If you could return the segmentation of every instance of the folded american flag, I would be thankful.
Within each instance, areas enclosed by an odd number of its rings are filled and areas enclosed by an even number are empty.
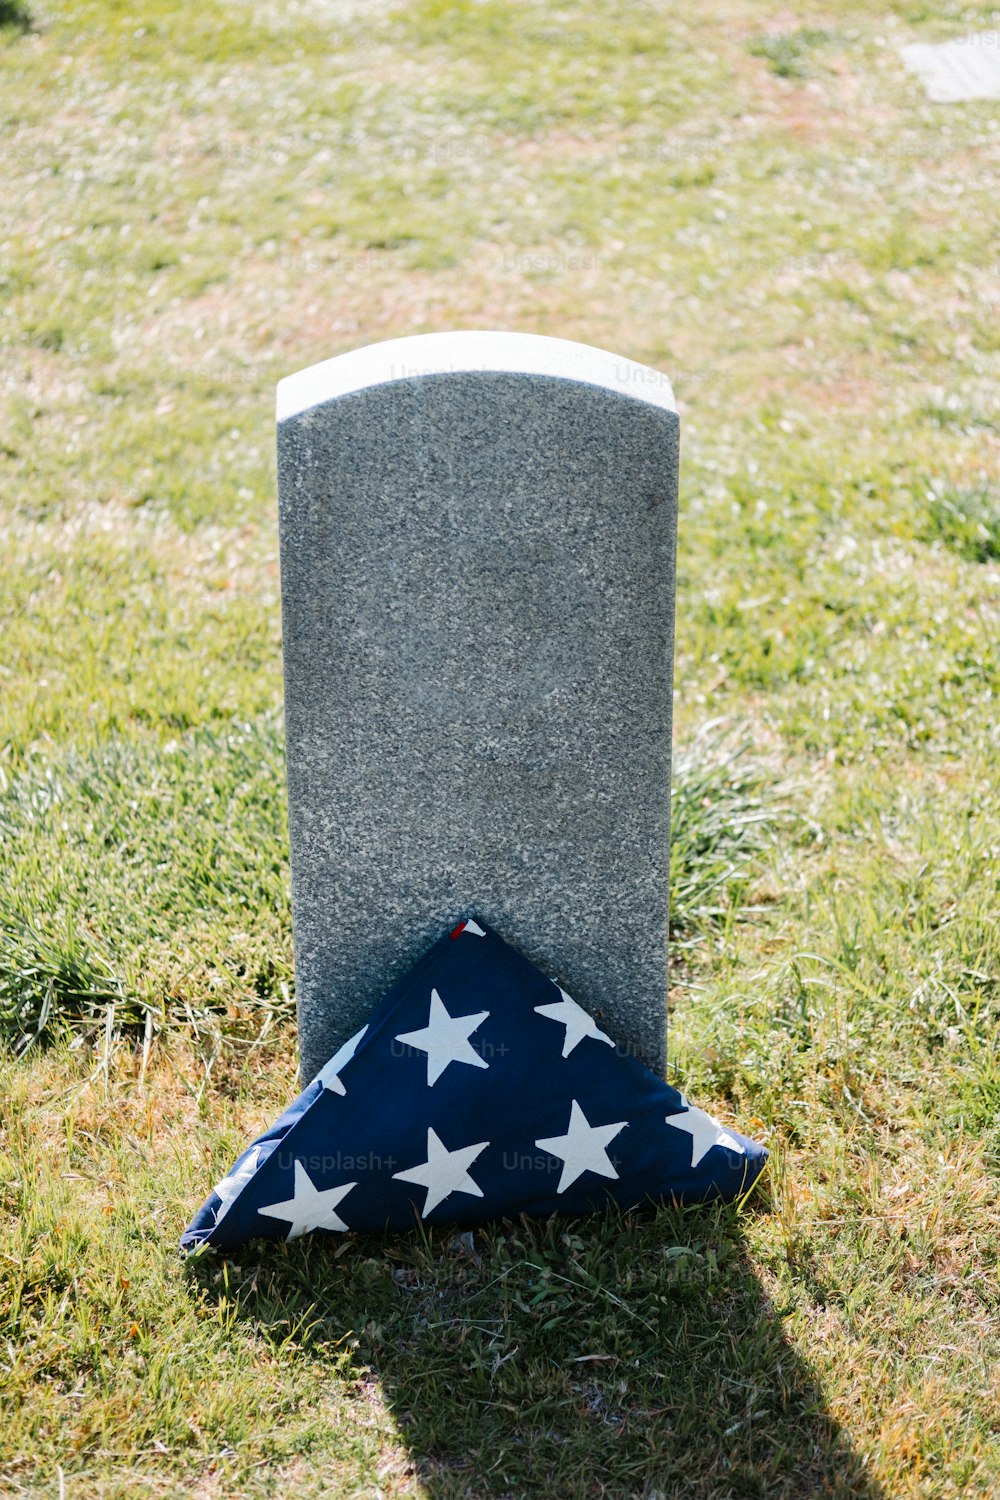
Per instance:
[[[340,1049],[277,1122],[242,1154],[190,1223],[180,1243],[188,1251],[207,1244],[230,1249],[256,1238],[289,1239],[314,1230],[375,1232],[408,1228],[417,1220],[464,1227],[511,1215],[579,1215],[614,1202],[625,1209],[666,1200],[687,1203],[739,1197],[753,1184],[767,1158],[766,1149],[709,1117],[620,1047],[567,993],[484,924],[470,919],[439,940],[390,992],[362,1029]]]

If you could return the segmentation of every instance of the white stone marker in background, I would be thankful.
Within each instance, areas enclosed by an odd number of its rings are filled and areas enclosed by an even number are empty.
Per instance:
[[[291,376],[278,386],[278,447],[288,782],[297,990],[303,1076],[308,1079],[363,1025],[372,1006],[451,922],[476,912],[604,1019],[618,1041],[661,1071],[665,1062],[671,721],[678,419],[667,377],[605,351],[557,339],[495,332],[462,332],[401,339],[358,350]]]
[[[980,99],[1000,99],[1000,30],[964,36],[942,44],[914,44],[903,47],[900,52],[905,65],[920,76],[932,101],[943,103],[965,102]]]

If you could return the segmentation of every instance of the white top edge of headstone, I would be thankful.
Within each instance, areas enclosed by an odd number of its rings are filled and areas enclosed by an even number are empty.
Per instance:
[[[277,384],[277,421],[282,421],[336,399],[380,385],[419,377],[461,373],[507,373],[563,379],[593,385],[676,413],[676,406],[669,378],[658,371],[603,349],[568,340],[525,333],[471,330],[416,335],[377,343],[343,354],[290,375]]]

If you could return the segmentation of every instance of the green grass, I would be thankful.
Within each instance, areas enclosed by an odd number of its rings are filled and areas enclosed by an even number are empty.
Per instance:
[[[19,33],[28,32],[32,26],[32,17],[30,11],[16,0],[0,0],[0,30],[12,30]]]
[[[808,60],[812,52],[829,44],[832,38],[826,30],[815,28],[801,28],[794,31],[778,33],[757,38],[748,46],[751,55],[765,59],[773,73],[778,77],[798,80],[808,76],[810,69]]]
[[[981,563],[1000,561],[1000,497],[996,489],[984,485],[980,488],[958,493],[932,491],[929,498],[925,536],[930,540],[940,542],[965,560]]]
[[[4,1495],[279,1495],[861,1497],[986,1497],[1000,1487],[1000,880],[997,734],[1000,474],[993,105],[932,106],[898,60],[898,45],[1000,26],[988,4],[788,7],[594,0],[572,11],[538,0],[342,5],[39,0],[0,8],[0,369],[0,1174]],[[670,1075],[698,1101],[771,1144],[770,1173],[743,1209],[498,1227],[482,1233],[295,1245],[182,1263],[173,1247],[208,1186],[295,1092],[273,449],[273,384],[283,374],[352,346],[403,333],[485,324],[580,338],[662,367],[676,382],[683,434],[677,637]]]

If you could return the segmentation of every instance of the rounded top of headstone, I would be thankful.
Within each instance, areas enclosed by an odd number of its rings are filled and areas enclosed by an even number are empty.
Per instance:
[[[279,423],[337,399],[397,381],[475,373],[501,373],[579,382],[676,413],[676,406],[670,382],[663,373],[605,350],[572,341],[525,333],[494,331],[455,331],[405,337],[366,346],[299,371],[280,381],[277,388],[277,419]]]

